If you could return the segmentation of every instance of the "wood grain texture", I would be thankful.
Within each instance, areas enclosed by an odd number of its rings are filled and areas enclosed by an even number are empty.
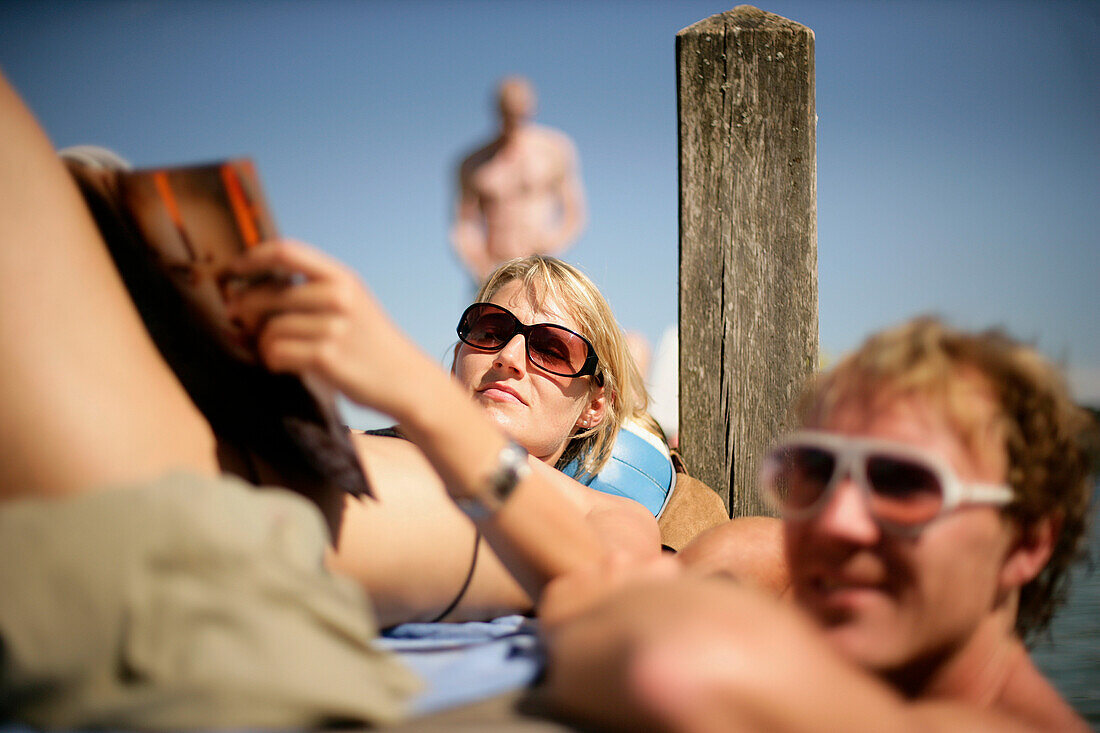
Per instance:
[[[747,5],[683,28],[677,35],[680,189],[680,446],[690,472],[717,490],[734,517],[766,513],[754,490],[759,457],[778,433],[786,429],[789,404],[817,364],[818,346],[816,185],[816,129],[813,31],[801,25]]]

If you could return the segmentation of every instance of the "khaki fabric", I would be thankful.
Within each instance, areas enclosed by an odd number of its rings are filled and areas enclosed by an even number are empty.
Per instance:
[[[258,490],[236,479],[210,479],[179,473],[142,487],[107,490],[63,500],[18,501],[0,505],[0,717],[46,728],[94,726],[145,729],[318,726],[329,722],[388,723],[401,718],[403,701],[418,683],[408,670],[369,643],[377,632],[368,604],[359,587],[322,569],[327,532],[320,514],[305,498],[279,489]]]
[[[541,687],[512,691],[480,701],[417,718],[387,730],[396,733],[578,733],[588,729],[577,727],[567,721],[555,717],[555,711]]]
[[[725,506],[720,496],[706,484],[682,472],[677,472],[676,477],[676,485],[667,505],[658,522],[662,544],[675,550],[679,551],[698,535],[706,530],[729,521]]]

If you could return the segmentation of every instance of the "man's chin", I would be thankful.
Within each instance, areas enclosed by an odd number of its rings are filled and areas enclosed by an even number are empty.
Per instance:
[[[871,673],[883,673],[895,668],[903,661],[894,641],[894,634],[886,630],[878,630],[866,624],[862,624],[854,619],[843,621],[835,621],[822,627],[823,634],[831,647],[842,657]]]

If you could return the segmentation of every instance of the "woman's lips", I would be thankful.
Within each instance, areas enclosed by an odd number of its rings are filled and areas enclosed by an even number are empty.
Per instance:
[[[526,405],[526,402],[520,398],[517,392],[509,387],[502,385],[491,385],[479,391],[479,394],[490,400],[498,402],[505,402]]]

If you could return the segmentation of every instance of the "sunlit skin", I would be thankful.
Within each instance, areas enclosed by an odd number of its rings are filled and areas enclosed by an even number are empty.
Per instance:
[[[461,343],[456,354],[455,375],[503,430],[543,462],[553,465],[564,451],[570,436],[580,428],[595,426],[603,418],[605,405],[604,389],[594,385],[592,377],[564,377],[548,373],[531,364],[527,358],[524,336],[518,334],[498,352],[482,351]],[[506,307],[525,324],[553,323],[584,333],[579,326],[554,299],[548,298],[537,308],[519,281],[512,281],[496,292],[490,302]]]
[[[807,520],[787,523],[786,544],[792,571],[793,589],[798,602],[821,622],[826,637],[843,655],[866,668],[913,679],[918,685],[922,669],[958,654],[984,637],[986,625],[1010,625],[1015,596],[1002,580],[1002,566],[1017,533],[996,508],[986,505],[963,506],[931,523],[915,536],[902,536],[884,531],[870,514],[860,488],[846,476],[818,515]],[[1003,447],[991,437],[971,452],[939,409],[924,398],[909,396],[869,409],[865,404],[843,404],[818,428],[841,434],[901,441],[945,459],[963,481],[1004,482],[1006,459]],[[976,392],[971,406],[975,414],[992,415],[992,402]],[[990,615],[1001,607],[1007,613]]]
[[[451,238],[457,254],[475,280],[481,282],[503,261],[533,253],[559,254],[575,241],[585,224],[585,204],[574,145],[568,137],[559,131],[537,125],[532,122],[537,102],[533,88],[524,80],[512,77],[501,85],[498,98],[499,132],[494,138],[465,157],[459,168],[459,194]]]

